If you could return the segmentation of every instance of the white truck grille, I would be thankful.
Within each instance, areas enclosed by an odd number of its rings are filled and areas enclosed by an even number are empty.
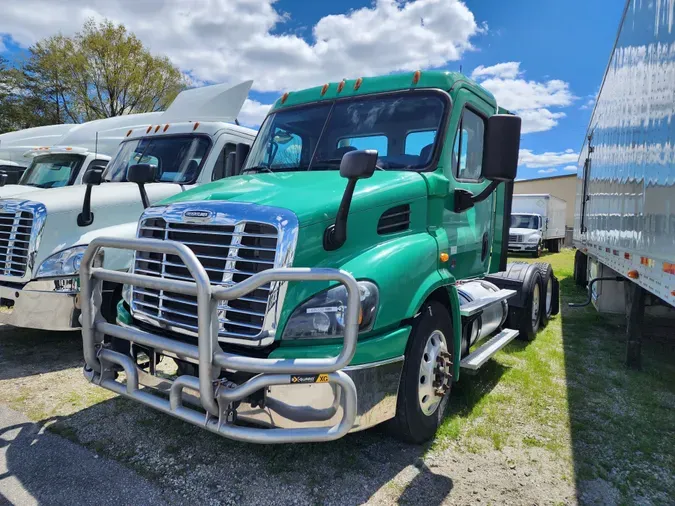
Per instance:
[[[137,237],[179,241],[192,249],[204,267],[213,285],[226,285],[241,282],[254,274],[274,267],[276,258],[278,235],[277,227],[269,224],[254,222],[239,222],[233,225],[227,224],[184,223],[167,221],[163,217],[153,217],[142,220]],[[132,312],[135,317],[154,323],[169,330],[196,336],[198,329],[196,297],[152,289],[133,287]],[[243,297],[219,305],[219,337],[226,339],[232,337],[242,340],[254,340],[261,335],[270,302],[270,286],[266,285]],[[137,251],[135,257],[134,272],[150,276],[191,281],[192,277],[179,257],[172,255]]]
[[[522,243],[523,241],[523,236],[521,235],[510,234],[509,237],[509,242],[512,243]]]
[[[18,209],[16,210],[4,209],[0,211],[0,272],[5,276],[17,277],[21,278],[26,274],[30,252],[30,241],[34,218],[32,211]]]

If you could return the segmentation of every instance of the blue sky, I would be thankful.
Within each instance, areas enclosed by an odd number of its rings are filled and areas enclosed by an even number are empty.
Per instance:
[[[198,84],[254,78],[254,87],[241,117],[248,123],[258,123],[274,99],[284,90],[309,86],[340,78],[420,68],[460,69],[479,80],[496,95],[501,105],[521,113],[526,131],[521,140],[521,161],[518,177],[526,179],[572,173],[592,108],[592,99],[598,89],[614,41],[624,4],[622,0],[569,0],[565,2],[525,0],[413,0],[406,2],[391,0],[337,2],[286,0],[165,0],[160,7],[133,0],[62,0],[58,5],[48,0],[22,0],[4,5],[0,28],[0,55],[20,60],[24,48],[39,39],[60,32],[71,34],[79,28],[86,17],[107,18],[123,23],[156,53],[165,54]],[[50,12],[49,16],[35,16],[34,12]]]

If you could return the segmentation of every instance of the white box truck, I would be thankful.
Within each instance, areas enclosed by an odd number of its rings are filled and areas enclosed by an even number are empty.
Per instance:
[[[652,317],[675,317],[675,160],[673,148],[675,144],[675,82],[673,78],[675,37],[671,16],[659,15],[658,4],[630,0],[626,4],[618,34],[592,115],[579,158],[574,233],[575,258],[574,277],[577,284],[588,288],[589,298],[583,305],[592,303],[599,312],[624,313],[627,318],[626,364],[639,369],[645,310]],[[675,328],[666,318],[666,327]]]
[[[522,194],[513,195],[509,236],[508,252],[525,252],[530,253],[535,257],[539,257],[545,247],[551,252],[559,252],[564,241],[565,231],[566,201],[549,194]]]
[[[153,125],[129,130],[112,160],[105,169],[95,168],[84,174],[83,184],[35,191],[0,200],[0,323],[21,327],[59,331],[80,328],[79,269],[81,259],[89,243],[98,236],[133,238],[136,234],[139,216],[147,205],[198,185],[225,177],[229,167],[239,166],[257,132],[234,123],[248,94],[252,80],[235,86],[218,85],[183,91]],[[104,267],[124,272],[131,266],[132,252],[106,251]],[[106,285],[105,290],[105,314],[114,314],[117,300],[121,298],[121,285]],[[143,181],[135,179],[139,174],[150,177]]]

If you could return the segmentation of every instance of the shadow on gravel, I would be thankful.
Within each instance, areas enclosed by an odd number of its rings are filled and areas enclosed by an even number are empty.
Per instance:
[[[581,504],[671,504],[675,491],[675,336],[672,319],[664,331],[653,319],[647,318],[642,349],[643,371],[628,370],[625,365],[625,322],[621,315],[600,314],[592,306],[578,309],[568,308],[568,302],[582,302],[587,292],[576,286],[572,277],[561,280],[562,333],[567,383],[567,391],[577,498]]]
[[[277,445],[256,445],[231,441],[118,396],[61,419],[50,430],[130,467],[165,488],[187,495],[191,501],[258,504],[361,504],[382,490],[387,498],[396,497],[399,503],[434,505],[445,501],[453,487],[452,479],[436,473],[422,461],[428,447],[402,444],[380,427],[349,435],[340,440],[328,443]]]
[[[0,380],[19,378],[81,366],[83,361],[82,354],[82,342],[80,332],[52,332],[18,328],[7,326],[0,326]]]

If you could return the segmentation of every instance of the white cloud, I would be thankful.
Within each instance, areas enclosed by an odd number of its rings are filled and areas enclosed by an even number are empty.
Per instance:
[[[504,62],[506,63],[501,63],[488,67],[480,65],[472,72],[471,77],[475,80],[488,76],[498,77],[506,79],[512,79],[517,77],[520,73],[519,67],[520,63],[518,62]]]
[[[553,168],[548,168],[550,169],[542,169],[537,172],[540,174],[548,174],[557,172],[557,169]]]
[[[478,66],[472,74],[473,78],[478,80],[480,84],[492,92],[497,99],[499,105],[521,116],[523,120],[522,133],[528,133],[546,131],[556,126],[559,120],[567,115],[563,112],[552,112],[550,108],[560,108],[569,106],[577,99],[569,89],[569,83],[556,79],[539,82],[525,79],[519,62],[507,62],[488,67]]]
[[[521,149],[519,153],[519,166],[530,168],[559,167],[560,166],[576,162],[578,158],[578,153],[571,149],[559,152],[547,152],[536,154],[529,149]]]
[[[247,126],[256,127],[260,126],[267,113],[271,107],[271,104],[263,104],[255,100],[247,99],[244,104],[238,117],[238,121],[242,124]]]
[[[564,171],[577,172],[578,168],[576,165],[568,165],[563,168]]]
[[[5,2],[0,20],[0,33],[7,33],[20,45],[27,46],[44,37],[58,33],[71,34],[81,27],[86,17],[107,18],[124,25],[138,36],[154,53],[165,54],[181,69],[197,81],[226,82],[254,79],[254,90],[275,91],[302,88],[344,78],[442,66],[461,57],[464,52],[473,49],[471,39],[483,31],[464,2],[457,0],[377,0],[370,6],[322,18],[313,26],[309,43],[294,33],[283,33],[283,24],[290,16],[277,10],[272,0],[167,0],[160,2],[130,0],[23,0],[19,2]],[[48,12],[49,16],[34,15],[41,12]]]

